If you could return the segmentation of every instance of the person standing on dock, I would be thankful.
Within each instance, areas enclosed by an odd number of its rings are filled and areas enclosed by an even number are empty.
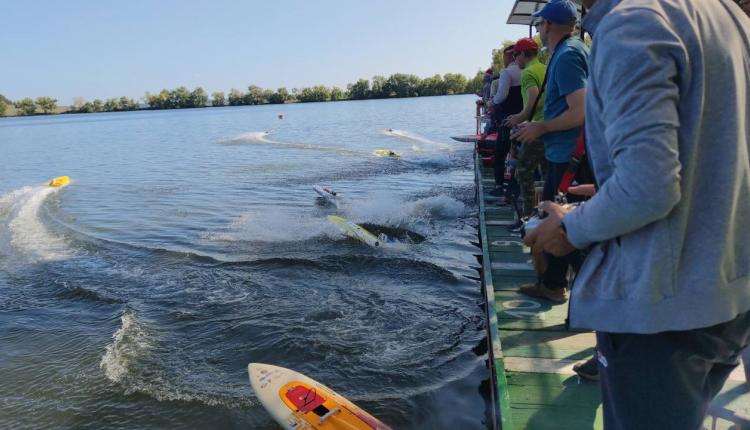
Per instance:
[[[523,107],[522,87],[521,83],[522,77],[521,70],[514,60],[514,45],[504,48],[503,59],[505,68],[501,71],[498,81],[498,88],[493,98],[493,117],[496,123],[498,133],[495,145],[495,155],[494,174],[496,189],[489,193],[496,196],[505,194],[504,184],[505,180],[505,161],[510,149],[510,129],[503,124],[507,116],[519,112]]]
[[[588,74],[589,49],[580,38],[574,36],[578,19],[577,7],[571,0],[552,0],[544,8],[532,15],[541,21],[537,24],[542,41],[551,53],[546,75],[544,106],[544,120],[526,122],[519,125],[520,130],[510,136],[524,145],[532,145],[540,139],[544,142],[546,165],[546,174],[543,193],[543,200],[551,201],[555,199],[561,181],[570,163],[577,139],[584,121],[584,104]],[[550,254],[545,254],[547,266],[539,282],[520,286],[519,293],[534,297],[539,297],[558,303],[567,302],[568,273],[570,266],[575,267],[580,259],[578,254],[564,257],[556,257]]]
[[[519,113],[509,116],[506,121],[507,127],[513,128],[527,120],[540,122],[544,120],[544,95],[541,91],[547,67],[538,60],[538,54],[539,46],[532,38],[522,38],[516,42],[513,50],[516,62],[523,71],[521,79],[521,91],[523,99],[523,110]],[[534,173],[544,162],[544,144],[542,140],[537,140],[529,144],[523,144],[519,151],[516,177],[520,186],[520,196],[522,203],[522,211],[524,216],[529,217],[535,208]]]
[[[527,243],[561,256],[579,248],[589,251],[573,287],[570,308],[571,327],[596,330],[605,429],[701,429],[710,401],[719,393],[750,339],[750,210],[750,82],[750,20],[733,0],[582,0],[590,10],[582,25],[594,35],[590,85],[586,103],[587,152],[600,188],[590,200],[572,211],[550,202],[542,205],[549,218],[525,238]]]

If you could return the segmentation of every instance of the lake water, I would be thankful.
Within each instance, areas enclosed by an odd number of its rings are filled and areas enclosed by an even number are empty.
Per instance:
[[[471,145],[452,142],[448,136],[473,131],[473,96],[407,99],[0,119],[0,428],[277,428],[252,393],[245,368],[249,362],[262,362],[296,369],[332,387],[390,425],[400,429],[485,429],[485,401],[479,386],[489,375],[484,363],[484,328],[476,258],[476,217]],[[393,249],[376,249],[343,235],[325,216],[338,214],[401,243]],[[332,187],[342,195],[339,208],[326,204],[311,190],[313,185]],[[73,182],[60,190],[45,187],[46,180],[68,174]],[[402,155],[399,159],[373,157],[374,149],[390,149]]]

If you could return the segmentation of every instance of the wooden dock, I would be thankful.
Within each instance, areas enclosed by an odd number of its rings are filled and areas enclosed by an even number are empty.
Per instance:
[[[507,226],[514,223],[513,208],[497,206],[497,198],[486,193],[494,188],[493,170],[483,167],[480,158],[476,157],[475,163],[479,217],[479,235],[482,248],[482,285],[486,301],[489,354],[493,382],[492,399],[495,421],[492,426],[497,429],[562,430],[603,429],[600,390],[598,384],[580,379],[572,370],[572,364],[589,358],[594,352],[595,338],[593,333],[568,331],[565,327],[568,305],[554,305],[549,301],[527,297],[516,292],[521,283],[535,282],[536,276],[530,262],[530,255],[524,252],[520,234],[508,232]],[[750,429],[750,393],[742,369],[738,367],[711,408],[712,417],[706,419],[705,428],[710,429]]]

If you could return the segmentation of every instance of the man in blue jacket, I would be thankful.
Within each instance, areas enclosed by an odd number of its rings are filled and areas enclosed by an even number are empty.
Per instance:
[[[559,256],[578,248],[589,252],[573,286],[570,311],[571,326],[596,330],[606,429],[700,429],[710,401],[720,391],[750,336],[750,207],[750,40],[747,33],[750,21],[733,0],[583,0],[590,9],[582,25],[594,35],[586,107],[587,150],[600,189],[593,198],[572,212],[550,202],[543,205],[550,217],[527,237],[527,241]]]

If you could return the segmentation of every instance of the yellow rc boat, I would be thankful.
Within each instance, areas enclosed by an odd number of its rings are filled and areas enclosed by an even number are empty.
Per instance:
[[[67,176],[60,176],[50,180],[48,184],[51,187],[62,187],[68,185],[70,182],[70,178]]]
[[[373,154],[380,157],[386,157],[399,158],[400,156],[401,155],[391,150],[385,149],[378,149],[374,151],[373,150]]]

